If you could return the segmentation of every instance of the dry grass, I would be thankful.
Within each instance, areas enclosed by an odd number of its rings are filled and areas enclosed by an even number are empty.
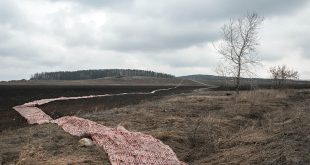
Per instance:
[[[236,98],[237,101],[240,102],[250,103],[255,104],[263,102],[267,100],[274,99],[285,99],[287,98],[289,93],[293,91],[294,90],[288,90],[290,89],[284,90],[278,90],[270,89],[268,90],[264,89],[266,90],[261,90],[245,91],[241,92]]]
[[[2,136],[0,136],[1,143],[0,144],[0,154],[4,165],[5,164],[13,164],[24,165],[43,164],[63,165],[74,164],[109,164],[107,156],[103,151],[96,147],[80,147],[78,143],[79,138],[71,136],[60,129],[56,125],[50,124],[46,124],[44,125],[37,125],[29,127],[16,130],[10,130],[4,131]]]
[[[301,94],[303,91],[291,90],[258,90],[256,91],[243,91],[239,96],[227,95],[227,92],[219,92],[209,91],[169,97],[153,102],[148,102],[134,106],[130,106],[108,110],[104,112],[100,111],[96,114],[89,114],[84,117],[114,126],[122,122],[128,130],[141,131],[150,134],[160,139],[165,143],[172,147],[177,154],[179,158],[191,164],[203,164],[234,163],[238,164],[267,163],[288,163],[309,162],[309,157],[304,146],[309,138],[301,136],[307,133],[306,128],[309,128],[309,111],[307,111],[310,98],[310,94]],[[292,138],[299,140],[297,143],[290,141],[285,134],[291,131],[296,132],[296,137]],[[296,152],[302,156],[297,156]],[[295,150],[301,150],[297,152]]]
[[[102,105],[94,105],[96,111],[89,113],[80,113],[81,116],[98,122],[107,126],[114,127],[121,125],[131,131],[138,131],[150,134],[159,139],[172,148],[180,159],[191,164],[310,164],[310,109],[310,90],[258,90],[241,92],[239,96],[227,95],[228,92],[208,91],[166,97],[156,101],[146,101],[137,105],[132,105],[119,108],[107,109],[101,109]],[[12,158],[13,162],[41,160],[46,164],[62,164],[62,162],[70,162],[74,164],[88,164],[108,161],[103,152],[95,148],[76,148],[78,139],[70,136],[66,136],[54,127],[50,128],[50,135],[53,138],[33,137],[37,130],[41,130],[41,134],[47,132],[46,126],[36,126],[35,130],[25,137],[23,146],[15,149],[17,156]],[[20,132],[7,132],[7,138],[1,140],[13,141],[12,137],[16,138],[26,130],[21,128]],[[60,141],[55,140],[56,136],[61,136]],[[59,144],[55,149],[51,146]],[[43,161],[41,157],[49,159]],[[36,143],[40,139],[44,140]]]

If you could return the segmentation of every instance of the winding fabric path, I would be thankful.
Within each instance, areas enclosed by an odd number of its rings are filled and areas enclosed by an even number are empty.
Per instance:
[[[54,123],[60,126],[65,131],[72,135],[81,137],[82,136],[90,136],[95,144],[103,148],[106,152],[112,165],[135,165],[139,164],[148,165],[162,164],[173,165],[185,165],[186,163],[179,161],[176,155],[171,148],[152,136],[137,132],[131,132],[122,127],[110,128],[92,121],[74,116],[65,116],[54,120],[40,109],[35,106],[46,104],[50,102],[61,100],[65,100],[82,99],[100,97],[135,94],[153,94],[160,91],[175,89],[181,85],[181,83],[177,86],[172,88],[160,89],[149,92],[127,93],[116,94],[96,95],[76,97],[64,97],[38,100],[13,107],[13,109],[20,113],[25,118],[26,118],[29,124],[35,124]]]

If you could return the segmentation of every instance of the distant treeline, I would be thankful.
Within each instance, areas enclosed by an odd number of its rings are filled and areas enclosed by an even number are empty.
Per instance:
[[[140,70],[130,69],[101,69],[97,70],[90,70],[70,71],[65,71],[51,72],[35,73],[35,74],[31,76],[30,80],[73,80],[94,79],[107,77],[111,77],[140,76],[148,77],[165,78],[172,78],[175,76],[168,74],[155,72],[153,71]]]

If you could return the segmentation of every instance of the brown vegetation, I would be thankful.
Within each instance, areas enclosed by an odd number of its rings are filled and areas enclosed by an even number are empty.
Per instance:
[[[21,128],[16,130],[9,130],[3,131],[0,137],[0,148],[1,146],[0,155],[0,164],[17,164],[21,165],[44,164],[62,165],[75,164],[109,164],[108,158],[106,154],[100,149],[95,146],[89,147],[80,147],[78,143],[79,139],[68,134],[62,130],[57,126],[53,124],[46,124],[42,125],[29,126],[25,128]]]
[[[310,90],[268,90],[242,91],[238,97],[229,92],[217,91],[198,90],[192,93],[167,96],[158,100],[144,101],[139,104],[108,109],[103,106],[100,100],[82,100],[87,103],[84,108],[82,104],[76,105],[69,101],[56,106],[58,110],[69,109],[79,111],[78,115],[98,122],[107,126],[114,127],[121,125],[131,131],[140,131],[152,135],[171,147],[180,159],[191,164],[304,164],[310,164],[310,136],[310,117],[309,113],[310,101]],[[43,125],[41,126],[31,126],[17,130],[5,131],[0,137],[0,147],[7,150],[1,150],[0,154],[4,163],[30,162],[39,161],[45,164],[60,164],[67,162],[74,164],[98,164],[103,161],[104,165],[108,160],[104,152],[95,147],[79,148],[77,138],[68,135],[53,125]],[[50,103],[42,109],[48,111],[55,108],[55,103]],[[35,156],[28,155],[30,150]],[[61,139],[57,140],[59,135]]]
[[[187,95],[167,97],[161,100],[153,102],[147,102],[136,106],[132,106],[87,114],[83,116],[113,127],[120,124],[131,130],[146,132],[160,139],[173,148],[179,158],[192,164],[243,163],[243,164],[262,163],[285,163],[289,164],[296,163],[309,163],[310,159],[309,154],[309,113],[310,91],[304,91],[290,90],[286,91],[268,90],[260,90],[256,91],[249,91],[243,92],[237,97],[230,95],[225,92],[198,92]]]

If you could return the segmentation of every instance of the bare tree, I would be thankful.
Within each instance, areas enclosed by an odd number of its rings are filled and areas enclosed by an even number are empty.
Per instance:
[[[224,25],[222,29],[223,39],[220,43],[216,48],[220,55],[222,55],[228,64],[228,68],[230,68],[231,76],[235,77],[236,87],[236,92],[239,93],[240,83],[240,77],[244,74],[253,74],[250,68],[252,66],[259,63],[259,61],[255,54],[258,43],[258,30],[260,26],[264,19],[256,13],[251,13],[244,17],[245,18],[240,18],[236,20],[231,19],[229,23]]]
[[[286,80],[291,79],[298,79],[299,77],[298,71],[292,70],[294,69],[290,69],[285,65],[281,65],[283,66],[279,66],[271,67],[269,70],[269,71],[271,74],[271,76],[274,80],[277,87],[280,88]]]

